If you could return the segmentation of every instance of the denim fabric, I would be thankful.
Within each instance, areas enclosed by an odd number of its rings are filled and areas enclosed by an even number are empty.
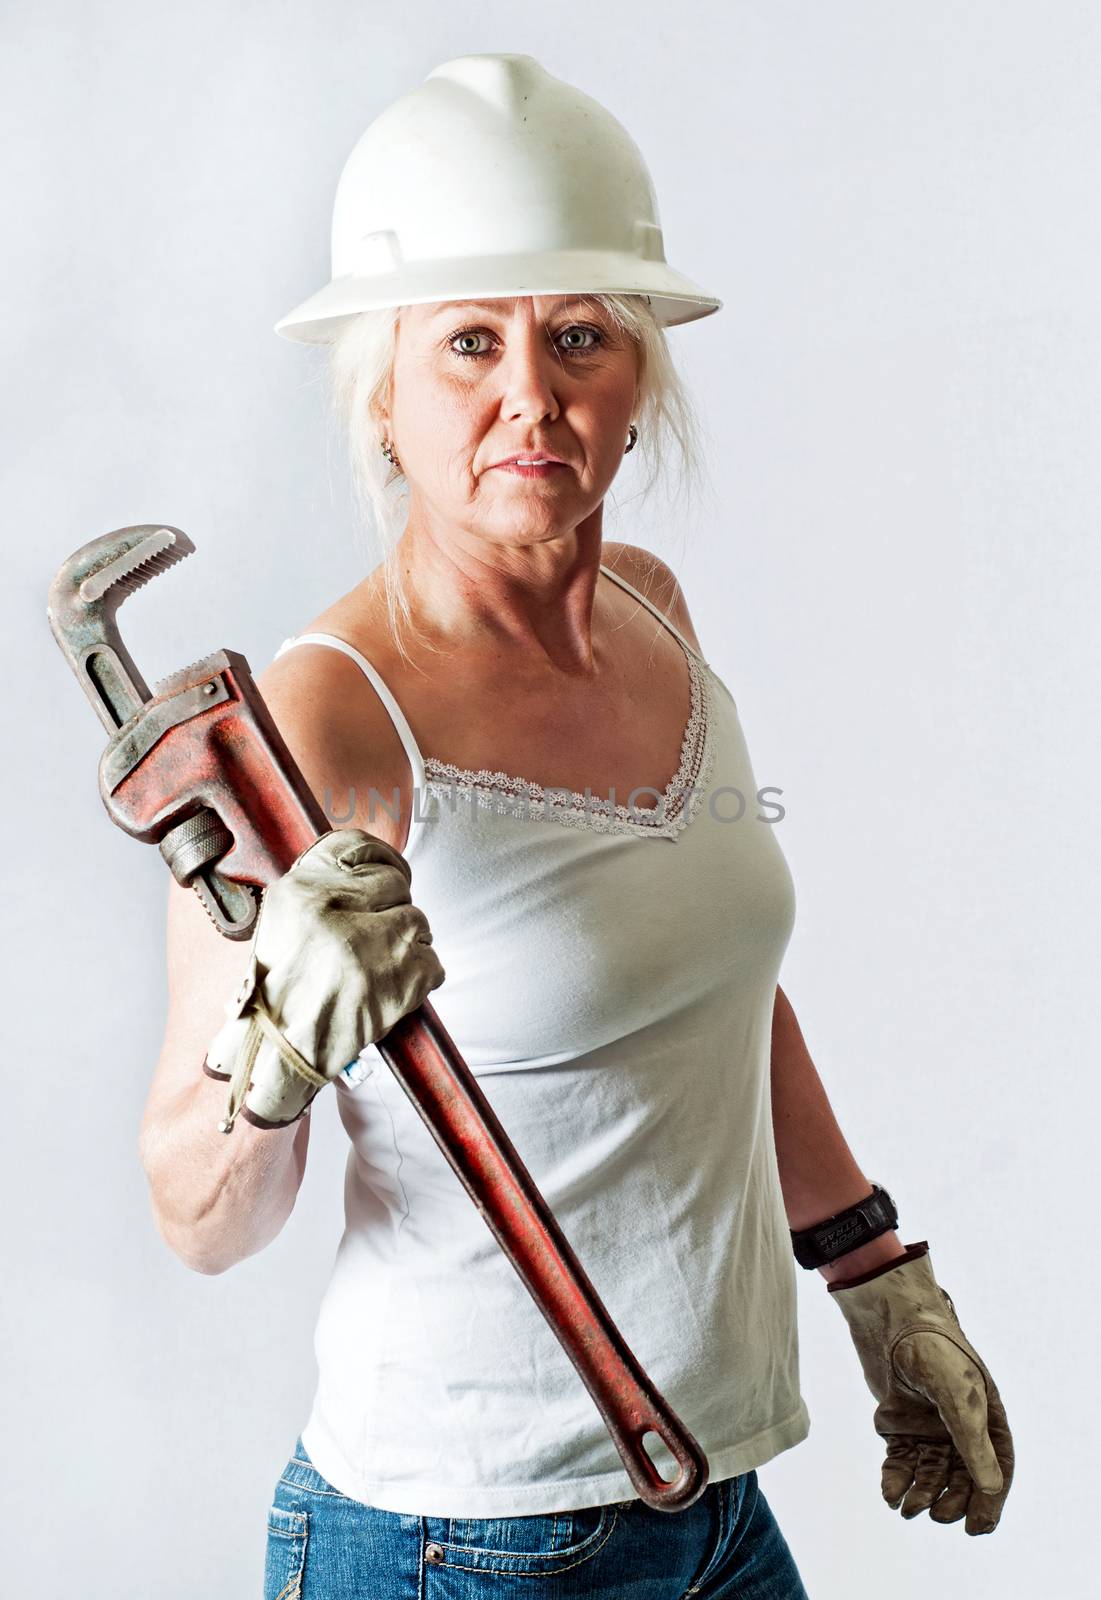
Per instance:
[[[407,1515],[374,1508],[340,1494],[315,1470],[300,1439],[277,1484],[269,1516],[263,1600],[515,1600],[684,1600],[808,1600],[795,1563],[753,1471],[712,1484],[688,1511],[656,1512],[639,1499],[571,1511],[488,1519],[468,1519]]]

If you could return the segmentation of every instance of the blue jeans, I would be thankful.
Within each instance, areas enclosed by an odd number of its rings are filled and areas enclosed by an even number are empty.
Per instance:
[[[710,1485],[687,1511],[656,1512],[639,1499],[564,1512],[482,1519],[418,1516],[381,1510],[341,1495],[315,1470],[300,1439],[277,1484],[269,1517],[263,1600],[516,1600],[683,1600],[808,1600],[796,1564],[752,1471]]]

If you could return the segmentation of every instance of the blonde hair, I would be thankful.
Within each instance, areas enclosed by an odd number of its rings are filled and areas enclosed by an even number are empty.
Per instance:
[[[396,557],[396,547],[404,529],[408,507],[408,486],[402,473],[382,453],[378,408],[388,406],[393,373],[400,306],[359,312],[340,327],[328,348],[329,412],[344,435],[348,449],[354,495],[361,524],[356,541],[368,560],[373,536],[383,570],[390,634],[403,659],[409,660],[402,641],[403,628],[415,630]],[[663,327],[657,322],[646,296],[635,294],[579,294],[578,302],[602,305],[615,326],[636,345],[639,361],[636,453],[645,470],[640,495],[650,495],[657,484],[672,476],[677,480],[669,495],[682,525],[688,503],[705,483],[700,426],[690,396],[674,364]],[[677,458],[678,471],[671,473],[670,456]]]

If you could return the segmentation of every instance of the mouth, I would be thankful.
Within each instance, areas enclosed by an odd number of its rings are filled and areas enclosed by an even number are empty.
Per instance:
[[[528,478],[544,478],[566,469],[566,464],[557,460],[535,458],[531,460],[515,459],[497,463],[492,470],[497,470]]]

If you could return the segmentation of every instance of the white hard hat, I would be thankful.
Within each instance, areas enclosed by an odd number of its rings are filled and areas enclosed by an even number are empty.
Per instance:
[[[529,54],[480,54],[460,57],[436,67],[419,87],[395,100],[371,123],[350,154],[338,182],[332,224],[332,281],[277,322],[275,332],[293,341],[327,344],[344,321],[366,309],[463,299],[582,293],[647,294],[659,324],[674,326],[719,310],[721,301],[667,265],[652,180],[640,151],[622,124],[595,100],[549,73]]]

